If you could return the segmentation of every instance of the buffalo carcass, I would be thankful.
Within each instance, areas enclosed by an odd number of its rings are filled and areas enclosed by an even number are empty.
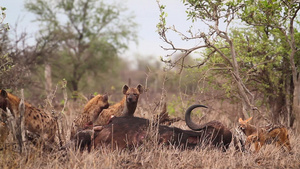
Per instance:
[[[195,124],[191,119],[191,114],[192,110],[198,107],[202,107],[207,108],[207,107],[203,105],[196,104],[191,106],[186,110],[185,117],[185,119],[187,126],[191,129],[195,131],[204,131],[207,133],[211,134],[211,143],[215,146],[220,146],[222,147],[224,151],[228,148],[231,142],[233,137],[232,133],[225,125],[218,121],[214,120],[204,124]],[[236,147],[236,142],[235,145]]]
[[[200,145],[205,146],[211,145],[215,147],[221,148],[225,152],[228,148],[228,147],[232,140],[232,133],[220,122],[216,121],[212,121],[202,125],[197,125],[191,121],[190,116],[192,110],[197,107],[206,107],[201,105],[193,105],[187,109],[186,114],[186,124],[193,130],[185,130],[175,127],[171,127],[163,125],[155,126],[158,127],[158,143],[161,144],[174,145],[181,148],[193,148]],[[149,135],[149,126],[153,126],[149,120],[143,118],[133,117],[113,117],[107,125],[94,127],[94,138],[93,140],[95,148],[104,145],[111,145],[114,149],[118,147],[119,149],[130,148],[142,144]],[[82,146],[85,144],[90,145],[89,141],[92,139],[85,139],[89,137],[81,137],[85,140],[78,140],[76,141],[84,143]],[[191,131],[196,130],[198,131]]]

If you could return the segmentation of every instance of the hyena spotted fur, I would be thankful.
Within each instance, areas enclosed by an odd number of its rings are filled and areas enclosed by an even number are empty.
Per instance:
[[[128,85],[124,85],[122,90],[124,95],[123,99],[119,102],[111,106],[107,109],[103,110],[99,115],[97,119],[94,123],[94,125],[104,125],[108,123],[112,116],[120,117],[121,116],[133,116],[136,109],[139,97],[143,92],[143,87],[140,83],[136,88],[132,88],[127,86]]]
[[[43,139],[52,143],[55,141],[55,137],[57,128],[57,124],[55,119],[44,111],[35,107],[30,104],[26,102],[25,103],[25,111],[24,116],[25,130],[26,130],[42,138]],[[6,114],[8,110],[12,113],[13,117],[18,117],[20,115],[19,110],[19,106],[21,99],[14,95],[9,93],[4,90],[0,90],[0,107]]]
[[[108,96],[106,95],[102,95],[98,94],[90,100],[88,102],[84,107],[84,111],[75,118],[72,124],[71,131],[71,140],[75,134],[79,131],[85,129],[85,125],[86,125],[90,122],[94,122],[98,117],[101,112],[109,107],[108,98]]]

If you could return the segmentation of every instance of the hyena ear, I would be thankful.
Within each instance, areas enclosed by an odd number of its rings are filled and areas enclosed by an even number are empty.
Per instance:
[[[88,101],[94,98],[95,97],[94,94],[91,94],[87,96]]]
[[[1,96],[5,98],[7,98],[7,94],[8,95],[6,91],[5,90],[1,90]]]
[[[139,83],[137,87],[136,87],[138,90],[140,94],[142,94],[144,90],[142,85],[140,84]]]
[[[124,85],[123,88],[123,94],[125,95],[129,88],[127,85]]]
[[[245,120],[246,124],[247,123],[253,118],[251,116],[249,119]]]
[[[103,101],[106,102],[108,101],[108,96],[109,95],[105,94],[103,96]]]
[[[243,122],[242,118],[239,118],[239,123],[243,123],[244,121]]]

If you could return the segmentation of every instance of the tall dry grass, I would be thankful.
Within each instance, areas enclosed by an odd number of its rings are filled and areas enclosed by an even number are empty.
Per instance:
[[[237,152],[236,153],[232,146],[226,153],[216,149],[200,148],[201,147],[191,150],[180,150],[170,146],[166,147],[159,145],[153,145],[152,142],[147,142],[143,145],[132,150],[112,150],[108,147],[102,147],[89,153],[86,151],[80,152],[73,149],[62,151],[56,151],[49,153],[38,150],[32,150],[20,155],[10,150],[5,150],[0,152],[0,156],[1,160],[0,164],[0,168],[62,168],[89,168],[87,169],[96,168],[173,168],[247,168],[300,168],[300,152],[299,139],[292,135],[291,140],[293,147],[293,154],[286,153],[271,145],[264,148],[258,153],[245,153]]]
[[[232,145],[227,152],[223,152],[217,149],[204,147],[200,147],[190,150],[183,150],[170,146],[157,145],[154,131],[150,131],[150,138],[145,140],[144,144],[131,150],[113,150],[109,147],[100,147],[89,153],[87,151],[81,152],[72,148],[65,150],[55,150],[50,152],[31,146],[26,146],[26,151],[20,154],[12,147],[0,151],[0,168],[20,168],[24,169],[41,168],[58,168],[69,169],[67,168],[77,169],[88,168],[86,169],[101,168],[164,168],[168,169],[179,168],[211,168],[215,169],[222,168],[282,168],[300,168],[300,138],[291,132],[290,139],[293,150],[293,154],[289,154],[272,145],[268,145],[262,148],[259,153],[249,153],[236,152]],[[69,134],[69,127],[72,120],[81,110],[84,104],[81,105],[70,103],[67,108],[65,128]],[[154,110],[153,105],[141,105],[136,115],[150,117],[152,114],[145,115],[145,111],[150,113]],[[186,127],[183,121],[176,126],[183,128]],[[217,115],[212,115],[212,112],[209,112],[212,118],[217,118]],[[200,121],[203,123],[211,118],[207,118]],[[225,123],[231,123],[222,119],[221,121]],[[66,139],[70,135],[65,135]]]

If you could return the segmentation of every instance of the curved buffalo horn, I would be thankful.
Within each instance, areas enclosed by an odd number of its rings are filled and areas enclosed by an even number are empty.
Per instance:
[[[206,127],[206,125],[202,125],[196,124],[192,121],[190,116],[193,109],[198,108],[196,107],[201,107],[208,108],[207,106],[198,104],[197,104],[190,106],[186,111],[185,116],[185,120],[188,127],[193,130],[197,131],[201,130]]]

